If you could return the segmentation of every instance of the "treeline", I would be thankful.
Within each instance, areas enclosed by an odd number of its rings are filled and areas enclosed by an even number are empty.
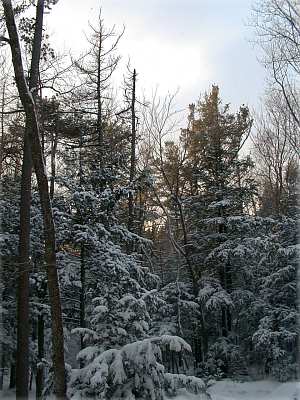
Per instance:
[[[221,98],[218,86],[214,85],[194,104],[189,104],[189,115],[185,127],[179,126],[175,95],[160,97],[156,91],[151,99],[139,97],[142,78],[133,66],[127,65],[122,88],[113,88],[113,77],[120,60],[117,48],[124,32],[106,27],[100,12],[96,25],[91,25],[85,53],[76,59],[56,54],[43,27],[44,11],[50,12],[56,1],[19,2],[13,6],[9,0],[2,0],[3,56],[1,60],[1,131],[0,154],[1,194],[1,333],[0,388],[16,387],[17,398],[28,398],[28,391],[35,381],[37,398],[41,399],[54,392],[58,398],[78,396],[111,399],[162,399],[164,394],[175,395],[180,387],[209,399],[207,390],[211,379],[272,376],[282,381],[298,377],[297,278],[297,189],[299,154],[299,111],[297,99],[297,70],[289,71],[298,47],[289,43],[290,61],[284,66],[282,57],[276,54],[281,81],[273,57],[271,72],[276,73],[274,84],[267,90],[261,112],[251,115],[247,106],[242,105],[236,113]],[[268,5],[277,8],[285,30],[288,22],[298,25],[297,9],[287,0],[281,7],[275,2],[262,2],[263,7],[255,11],[263,28]],[[299,39],[299,30],[292,30],[294,41]],[[292,18],[286,19],[286,6]],[[282,40],[286,40],[286,31],[282,31]],[[266,57],[271,54],[265,45]]]

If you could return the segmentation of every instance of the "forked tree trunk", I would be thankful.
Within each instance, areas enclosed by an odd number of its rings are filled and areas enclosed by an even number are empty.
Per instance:
[[[21,186],[20,214],[19,253],[19,270],[17,300],[17,344],[16,367],[16,399],[28,399],[29,361],[29,281],[30,259],[30,214],[31,192],[31,185],[32,165],[29,132],[30,126],[26,120],[25,130],[23,155]],[[29,88],[35,98],[38,81],[39,64],[44,10],[44,1],[38,1],[36,11],[36,18],[30,73]]]
[[[37,180],[43,217],[45,249],[45,258],[49,295],[51,310],[52,332],[53,362],[55,385],[55,391],[57,398],[66,399],[66,386],[64,356],[64,342],[60,295],[58,280],[56,261],[56,253],[55,230],[49,193],[48,182],[44,164],[35,104],[31,93],[26,82],[23,68],[20,45],[11,0],[2,0],[6,24],[9,35],[10,45],[16,82],[20,98],[25,111],[31,148],[31,154]]]

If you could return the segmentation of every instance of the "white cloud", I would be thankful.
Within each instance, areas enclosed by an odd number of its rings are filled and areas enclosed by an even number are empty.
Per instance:
[[[53,37],[59,47],[63,44],[74,51],[83,50],[85,45],[84,31],[88,32],[88,20],[95,21],[101,4],[105,23],[108,27],[115,24],[117,29],[126,24],[125,34],[120,43],[119,52],[123,57],[122,68],[118,73],[118,80],[120,80],[129,56],[133,65],[139,73],[139,85],[148,90],[159,84],[161,91],[174,90],[180,86],[179,102],[181,107],[197,99],[200,93],[209,88],[212,83],[220,84],[221,94],[225,93],[224,101],[239,104],[249,101],[255,103],[263,89],[263,71],[257,62],[255,54],[245,39],[247,32],[244,22],[250,12],[250,0],[100,0],[60,0],[48,18],[51,29],[56,32]]]
[[[210,80],[213,66],[209,64],[209,58],[206,50],[204,46],[198,43],[196,46],[173,42],[165,40],[157,41],[154,37],[144,37],[142,41],[134,41],[136,42],[127,41],[125,47],[129,55],[131,54],[132,65],[136,66],[140,76],[141,81],[145,82],[147,86],[153,86],[158,84],[165,90],[177,88],[179,86],[188,87],[196,82],[204,82]]]

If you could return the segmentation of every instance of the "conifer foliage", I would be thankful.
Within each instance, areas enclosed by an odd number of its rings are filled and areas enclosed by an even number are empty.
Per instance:
[[[254,160],[245,146],[254,123],[248,107],[243,105],[235,112],[222,101],[219,87],[215,85],[194,104],[190,104],[188,122],[178,133],[172,94],[162,100],[155,94],[152,102],[139,98],[143,75],[128,65],[123,88],[113,87],[114,74],[119,65],[118,45],[124,30],[108,29],[100,13],[97,24],[91,26],[86,53],[66,64],[51,47],[40,22],[24,16],[45,6],[50,11],[57,1],[18,2],[14,9],[9,0],[3,0],[8,35],[0,38],[11,50],[17,87],[3,85],[0,154],[0,214],[1,220],[0,243],[0,392],[9,378],[10,390],[17,386],[17,396],[28,398],[28,390],[36,386],[36,398],[41,400],[55,394],[58,398],[123,400],[163,400],[189,391],[203,400],[210,399],[208,388],[216,378],[252,379],[268,377],[283,381],[299,378],[297,351],[298,340],[297,273],[299,250],[297,243],[297,153],[287,139],[294,138],[293,125],[287,123],[277,131],[272,119],[272,132],[261,125],[255,141],[256,151],[264,139],[278,139],[272,151],[259,151]],[[32,56],[32,71],[23,70],[24,59]],[[40,34],[36,49],[31,45],[36,30]],[[266,179],[263,168],[276,164]],[[14,142],[16,147],[7,151],[5,144]],[[27,315],[26,329],[22,329],[21,320]],[[273,103],[265,117],[278,108]],[[177,133],[176,140],[170,140],[170,133]],[[282,157],[287,159],[277,159],[283,144]],[[262,182],[268,182],[268,187],[262,189]]]

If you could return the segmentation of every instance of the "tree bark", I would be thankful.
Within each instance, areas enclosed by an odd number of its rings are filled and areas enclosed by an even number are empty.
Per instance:
[[[80,296],[80,328],[86,328],[85,317],[85,283],[86,279],[85,268],[85,245],[86,244],[82,243],[80,249],[80,279],[81,283]],[[82,156],[83,138],[81,130],[80,132],[79,155],[79,182],[80,188],[82,188],[83,182],[83,161]],[[84,347],[84,341],[83,339],[84,335],[81,335],[80,341],[80,345],[81,351]],[[80,368],[84,368],[84,364],[81,360],[80,364]],[[80,212],[80,223],[83,223],[82,216]]]
[[[81,246],[80,255],[80,266],[81,264],[80,271],[81,284],[80,297],[80,325],[81,329],[86,327],[85,318],[85,279],[86,281],[85,272],[85,246],[82,242]],[[83,334],[82,336],[81,334],[81,351],[84,347]],[[81,363],[80,367],[82,368],[84,365]]]
[[[37,179],[40,199],[42,209],[44,230],[45,254],[45,260],[47,271],[48,288],[51,308],[52,336],[54,377],[55,381],[55,391],[57,398],[66,399],[66,384],[64,358],[64,343],[62,317],[60,295],[56,262],[56,249],[55,230],[49,193],[48,182],[44,164],[35,104],[31,93],[26,82],[23,67],[19,40],[11,0],[2,0],[6,24],[9,35],[12,59],[15,75],[16,83],[21,101],[25,111],[26,119],[29,129],[28,128],[33,163]],[[43,0],[39,0],[42,4]]]
[[[135,112],[136,92],[136,70],[134,69],[132,77],[132,86],[131,109],[131,148],[130,171],[130,185],[132,185],[134,180],[136,165],[136,116]],[[133,231],[134,216],[133,209],[133,194],[131,189],[129,193],[128,204],[128,230]]]
[[[23,155],[21,187],[20,216],[19,249],[19,268],[17,295],[17,343],[16,366],[16,398],[24,399],[28,398],[29,362],[29,280],[30,258],[30,213],[31,191],[31,173],[32,167],[30,147],[28,132],[29,127],[26,122]]]
[[[0,178],[2,175],[3,168],[4,154],[4,146],[5,140],[4,125],[4,121],[5,103],[5,85],[6,87],[5,81],[2,88],[2,97],[1,116],[1,130],[0,149]]]
[[[1,354],[0,363],[0,390],[3,390],[4,376],[4,367],[5,363],[4,352],[4,346],[3,342],[0,346],[2,355]]]
[[[44,383],[44,370],[43,366],[44,350],[44,318],[43,314],[42,314],[38,316],[38,361],[36,377],[36,400],[40,400],[42,399],[42,395]]]
[[[16,386],[16,366],[14,362],[11,363],[10,374],[9,389],[14,389]]]
[[[102,125],[102,108],[101,85],[101,64],[102,42],[102,26],[100,26],[99,37],[99,42],[97,58],[97,128],[98,142],[99,150],[98,148],[99,160],[99,165],[101,169],[103,168],[104,140]],[[102,170],[101,173],[102,175]]]
[[[16,399],[28,399],[29,362],[29,281],[30,259],[30,214],[31,192],[31,185],[32,165],[29,134],[31,127],[26,119],[24,141],[21,186],[20,215],[19,252],[19,270],[17,300],[17,344],[16,367]],[[44,1],[38,1],[36,11],[36,20],[32,53],[29,84],[29,88],[35,98],[38,80],[41,40],[42,40],[42,32],[44,8]]]
[[[53,200],[55,188],[56,168],[56,153],[58,141],[58,134],[56,131],[53,135],[51,143],[51,168],[50,187],[50,199]]]

